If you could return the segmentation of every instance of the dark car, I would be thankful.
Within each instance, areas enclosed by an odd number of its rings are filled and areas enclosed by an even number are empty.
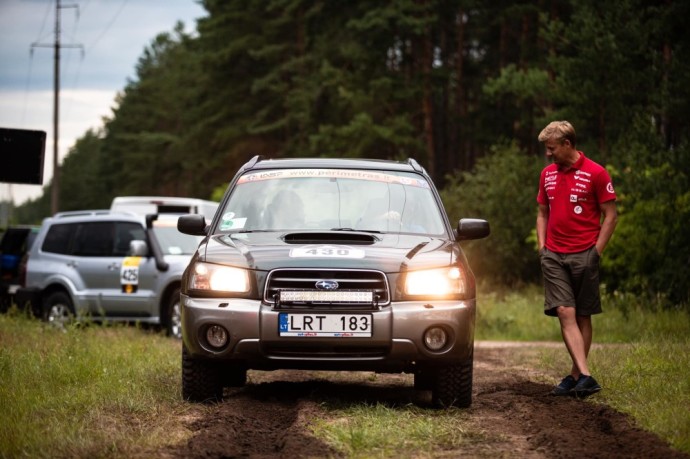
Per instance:
[[[406,162],[336,159],[299,159],[265,160],[255,157],[241,168],[231,182],[211,225],[206,226],[202,216],[182,216],[177,227],[183,233],[205,236],[183,276],[181,288],[182,348],[182,392],[185,399],[200,401],[220,398],[224,387],[244,385],[248,369],[270,370],[281,369],[356,370],[392,373],[413,372],[416,388],[430,390],[436,405],[468,407],[471,401],[475,313],[475,279],[460,245],[461,240],[483,238],[489,234],[489,223],[478,219],[461,219],[454,228],[448,219],[439,196],[428,174],[413,159]]]
[[[25,255],[30,249],[38,233],[40,227],[36,226],[20,226],[9,226],[0,237],[0,311],[6,311],[12,303],[15,292],[20,286],[22,282],[22,260]]]

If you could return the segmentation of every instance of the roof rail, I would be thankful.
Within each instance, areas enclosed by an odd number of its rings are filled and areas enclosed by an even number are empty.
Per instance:
[[[408,159],[408,164],[415,170],[419,172],[424,172],[424,170],[415,159],[411,158]]]
[[[108,209],[96,209],[94,210],[87,210],[71,211],[67,211],[59,212],[53,215],[53,218],[59,218],[77,216],[102,215],[106,215],[112,212]]]
[[[263,160],[264,159],[263,155],[256,155],[250,159],[242,168],[243,169],[247,169],[251,168],[259,162]]]

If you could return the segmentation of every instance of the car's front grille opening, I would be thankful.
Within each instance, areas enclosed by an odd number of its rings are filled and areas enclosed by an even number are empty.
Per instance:
[[[278,309],[322,308],[354,310],[373,310],[389,304],[390,298],[388,283],[385,274],[379,271],[365,270],[334,270],[308,269],[278,269],[269,273],[264,294],[264,300]]]

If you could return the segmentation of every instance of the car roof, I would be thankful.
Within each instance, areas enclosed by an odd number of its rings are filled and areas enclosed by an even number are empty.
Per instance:
[[[413,172],[426,174],[423,168],[413,159],[409,159],[405,162],[398,161],[371,159],[329,158],[299,158],[265,159],[260,156],[256,156],[245,164],[244,170],[284,169],[303,168],[324,168],[347,169],[384,170],[392,171]]]
[[[115,220],[122,221],[135,221],[140,223],[144,223],[144,218],[140,215],[130,212],[111,211],[106,209],[98,209],[96,210],[84,210],[59,212],[47,219],[53,223],[75,221],[111,221]]]

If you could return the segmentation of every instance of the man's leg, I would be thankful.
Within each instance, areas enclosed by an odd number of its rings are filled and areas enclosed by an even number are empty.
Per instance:
[[[571,370],[573,377],[577,379],[581,374],[590,375],[587,363],[587,356],[591,342],[591,320],[588,327],[586,321],[582,321],[584,332],[580,327],[580,320],[576,316],[575,308],[571,307],[558,306],[557,311],[561,327],[562,334],[565,344],[573,362],[573,366]]]
[[[585,362],[588,357],[589,351],[591,347],[593,333],[592,332],[592,327],[591,316],[576,316],[577,325],[582,335],[583,340],[584,344],[585,356]],[[577,379],[580,373],[574,362],[570,373]]]

